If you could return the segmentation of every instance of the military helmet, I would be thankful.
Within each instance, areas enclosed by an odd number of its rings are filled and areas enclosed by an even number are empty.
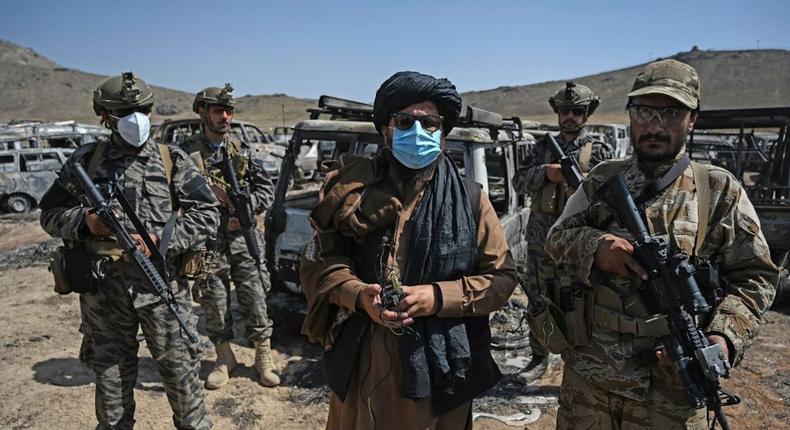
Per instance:
[[[549,98],[549,103],[555,113],[557,114],[560,108],[569,108],[582,106],[587,108],[587,116],[592,115],[599,105],[600,101],[598,96],[595,96],[593,92],[589,87],[569,81],[564,88],[557,91],[553,96]]]
[[[213,104],[235,108],[236,106],[233,96],[233,87],[230,83],[226,83],[224,88],[212,87],[205,88],[196,94],[193,104],[193,112],[198,113],[198,107],[202,105],[208,105]]]
[[[120,75],[111,77],[104,80],[93,93],[93,108],[95,113],[100,116],[103,111],[115,111],[138,108],[141,107],[152,106],[154,102],[154,97],[151,88],[141,79],[134,76],[132,72],[125,72]]]

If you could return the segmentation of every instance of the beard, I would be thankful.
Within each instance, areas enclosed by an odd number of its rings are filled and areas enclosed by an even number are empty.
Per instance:
[[[567,120],[560,125],[561,131],[571,134],[580,132],[583,127],[584,127],[585,123],[578,123],[572,120]]]
[[[662,132],[656,133],[646,133],[640,136],[635,136],[633,126],[631,129],[631,141],[634,142],[634,151],[638,158],[643,161],[653,162],[672,161],[680,152],[685,144],[688,132],[683,130],[678,134],[674,140],[670,135]]]

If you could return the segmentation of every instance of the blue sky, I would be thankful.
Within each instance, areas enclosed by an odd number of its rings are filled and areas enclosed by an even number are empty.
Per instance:
[[[233,81],[239,95],[282,93],[312,99],[324,94],[371,101],[379,84],[395,71],[410,69],[451,79],[461,91],[477,90],[570,78],[637,64],[698,46],[702,49],[746,49],[758,47],[790,49],[790,2],[786,1],[574,1],[373,1],[165,1],[27,1],[4,4],[0,38],[31,48],[64,66],[106,75],[131,70],[153,84],[194,92],[204,87]]]

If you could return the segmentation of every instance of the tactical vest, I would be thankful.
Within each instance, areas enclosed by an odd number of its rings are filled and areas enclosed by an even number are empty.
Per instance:
[[[54,274],[54,291],[59,294],[68,294],[72,292],[82,293],[94,291],[96,287],[94,275],[96,266],[94,259],[107,259],[115,262],[122,257],[124,251],[115,240],[104,240],[92,237],[79,242],[79,246],[61,246],[56,249],[51,256],[49,270]],[[172,183],[173,177],[173,164],[169,148],[165,145],[157,144],[163,164],[166,180],[170,191],[169,195],[171,206],[175,209],[175,196]],[[102,141],[96,144],[87,166],[87,172],[90,177],[94,178],[107,149],[107,143]],[[175,210],[165,226],[161,245],[163,255],[166,255],[167,243],[175,225],[177,214]],[[188,258],[189,252],[178,256],[175,263],[179,274],[183,274],[181,269]],[[77,197],[80,193],[77,189],[69,189],[68,191]]]
[[[665,315],[658,316],[650,315],[640,296],[632,291],[630,295],[623,295],[604,284],[597,288],[592,311],[592,327],[602,330],[630,334],[637,338],[657,337],[669,334]],[[707,166],[692,161],[691,165],[697,200],[697,211],[698,221],[695,239],[684,242],[691,244],[684,246],[681,242],[670,246],[677,246],[693,258],[699,256],[707,234],[709,225],[711,191],[710,186],[710,174]],[[656,234],[651,222],[647,222],[647,227],[650,234]],[[605,176],[613,176],[618,173],[620,169],[614,169]]]
[[[230,188],[216,163],[221,160],[216,160],[215,163],[208,163],[206,159],[217,153],[205,144],[202,136],[198,135],[188,140],[182,147],[196,166],[199,172],[212,184],[221,186],[226,189]],[[247,170],[247,164],[242,152],[241,143],[234,139],[227,139],[228,151],[232,163],[238,180],[243,183]]]
[[[635,345],[651,351],[654,338],[669,334],[666,315],[651,315],[640,297],[631,286],[625,291],[619,291],[615,286],[604,283],[598,285],[593,289],[584,288],[562,297],[543,297],[541,307],[531,310],[529,321],[531,329],[548,350],[554,353],[560,353],[572,347],[583,346],[588,343],[593,330],[619,333],[633,336]],[[704,165],[692,161],[691,165],[698,204],[698,225],[692,249],[683,249],[693,256],[699,256],[708,231],[709,223],[711,194],[709,169]],[[601,166],[604,178],[609,178],[621,172],[627,160],[616,160]],[[648,223],[649,234],[656,234],[649,222]]]

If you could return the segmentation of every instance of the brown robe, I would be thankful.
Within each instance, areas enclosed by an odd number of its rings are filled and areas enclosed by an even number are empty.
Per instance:
[[[355,275],[347,244],[353,237],[395,223],[395,245],[389,263],[396,268],[405,260],[412,234],[412,225],[408,222],[422,195],[421,184],[405,191],[395,174],[386,171],[386,167],[376,161],[357,160],[328,176],[320,204],[313,213],[312,221],[319,231],[301,261],[301,284],[308,299],[309,307],[302,332],[329,350],[349,312],[356,312],[357,295],[367,285]],[[398,340],[392,331],[377,324],[371,324],[371,329],[365,332],[354,372],[344,402],[331,393],[327,429],[384,429],[388,428],[429,429],[456,429],[471,428],[471,401],[438,417],[433,415],[430,399],[414,400],[400,396],[401,371]],[[516,272],[501,224],[486,194],[482,192],[479,211],[477,271],[475,275],[435,283],[441,291],[443,305],[436,316],[450,318],[485,315],[501,307],[512,293],[516,285]]]

